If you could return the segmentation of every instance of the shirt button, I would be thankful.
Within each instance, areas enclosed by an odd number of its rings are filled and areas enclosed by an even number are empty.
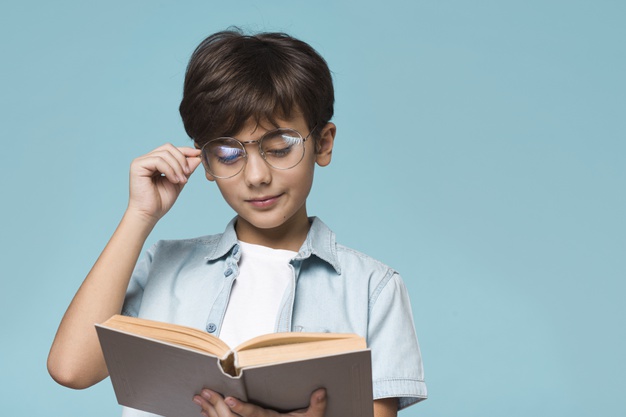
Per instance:
[[[209,333],[213,333],[215,332],[217,327],[216,326],[214,323],[209,323],[206,328]]]
[[[230,267],[225,270],[224,274],[226,277],[230,276],[233,272],[233,271]]]
[[[239,247],[237,246],[236,245],[233,251],[233,255],[237,255],[237,254],[239,251]]]

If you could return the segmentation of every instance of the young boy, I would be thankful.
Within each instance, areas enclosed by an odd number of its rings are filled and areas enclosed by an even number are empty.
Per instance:
[[[334,234],[319,219],[307,216],[306,201],[313,182],[314,166],[330,164],[336,128],[332,122],[334,95],[330,72],[324,59],[307,44],[284,34],[270,33],[247,36],[235,30],[212,34],[198,46],[188,65],[180,110],[187,134],[194,140],[195,148],[164,145],[131,162],[129,203],[120,224],[71,303],[59,327],[48,358],[48,371],[57,382],[72,388],[86,388],[108,376],[94,326],[119,313],[195,327],[218,336],[232,346],[257,335],[279,331],[322,331],[356,333],[365,337],[372,354],[375,417],[395,416],[398,410],[426,398],[420,354],[407,293],[398,272],[364,255],[336,243]],[[203,162],[207,180],[216,183],[223,197],[237,214],[222,234],[180,241],[158,241],[137,264],[140,251],[153,227],[171,208],[192,173]],[[200,394],[193,398],[203,416],[273,416],[278,414],[198,386]],[[312,393],[309,407],[298,415],[324,416],[325,392],[322,388]],[[151,414],[125,408],[123,416],[147,416]]]

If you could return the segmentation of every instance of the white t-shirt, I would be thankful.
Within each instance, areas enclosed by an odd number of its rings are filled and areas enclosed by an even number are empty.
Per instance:
[[[239,241],[241,256],[239,263],[239,274],[234,282],[219,337],[231,347],[235,347],[241,343],[257,336],[274,332],[279,308],[285,291],[293,279],[293,273],[289,261],[296,256],[297,252],[287,250],[275,249]]]

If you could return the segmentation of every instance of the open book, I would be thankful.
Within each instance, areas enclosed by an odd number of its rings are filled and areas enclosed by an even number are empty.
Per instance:
[[[312,392],[321,387],[326,388],[327,394],[326,417],[373,417],[371,359],[364,338],[353,334],[315,333],[276,333],[256,337],[232,349],[217,337],[198,329],[137,318],[116,315],[96,327],[115,393],[120,404],[168,417],[198,417],[200,409],[191,400],[203,387],[265,407],[281,411],[289,411],[307,407]]]

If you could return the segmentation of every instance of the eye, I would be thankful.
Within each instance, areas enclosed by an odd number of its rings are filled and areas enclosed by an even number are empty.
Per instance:
[[[286,147],[275,149],[268,149],[264,151],[266,155],[278,158],[286,157],[292,150],[292,146],[286,146]]]
[[[266,138],[263,142],[263,151],[267,156],[277,158],[286,158],[294,149],[294,148],[300,145],[302,141],[300,137],[291,135],[287,133],[282,133]]]
[[[221,164],[230,165],[235,163],[242,158],[244,153],[242,149],[238,148],[234,148],[229,146],[219,146],[212,150],[212,153],[217,162]]]

